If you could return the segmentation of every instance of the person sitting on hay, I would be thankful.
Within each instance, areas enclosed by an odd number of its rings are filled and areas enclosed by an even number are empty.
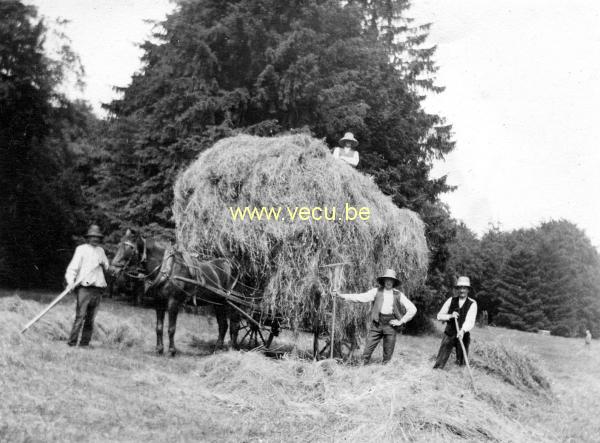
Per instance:
[[[361,294],[342,294],[335,291],[334,295],[353,302],[373,303],[370,315],[371,322],[363,354],[363,363],[367,364],[379,342],[383,339],[383,364],[388,363],[392,357],[396,340],[396,328],[410,321],[417,312],[417,307],[399,290],[395,288],[401,285],[394,270],[389,269],[377,279],[379,286]],[[407,313],[402,315],[403,308]]]
[[[476,301],[468,297],[470,286],[470,277],[462,276],[458,278],[455,286],[458,290],[458,296],[448,298],[437,315],[437,319],[441,321],[446,321],[446,326],[443,338],[438,353],[434,367],[434,369],[443,369],[452,351],[453,346],[456,350],[456,361],[459,366],[465,365],[465,359],[458,339],[462,339],[468,358],[468,354],[470,339],[470,330],[474,327],[477,314],[477,305]],[[459,329],[457,332],[455,317],[457,320]]]
[[[334,158],[340,159],[346,162],[355,167],[359,164],[359,154],[354,148],[358,145],[358,141],[356,140],[354,136],[351,132],[347,132],[340,140],[341,149],[340,147],[334,148],[333,153]]]

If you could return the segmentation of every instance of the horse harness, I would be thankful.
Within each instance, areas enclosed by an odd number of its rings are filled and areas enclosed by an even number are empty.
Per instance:
[[[159,274],[151,286],[160,285],[172,278],[174,267],[174,263],[177,262],[184,265],[188,271],[192,280],[196,280],[198,285],[210,291],[210,285],[207,285],[206,279],[202,271],[201,267],[197,264],[198,258],[185,251],[178,250],[174,247],[170,247],[165,252]],[[193,294],[183,288],[178,288],[187,296],[185,303],[192,301],[193,305],[197,307],[197,300],[209,304],[217,305],[221,306],[227,304],[217,302],[200,297],[194,292]],[[222,288],[218,288],[230,295],[237,283],[239,277],[236,272],[235,280],[228,289]],[[181,261],[177,258],[181,255]],[[211,267],[215,266],[210,264]]]

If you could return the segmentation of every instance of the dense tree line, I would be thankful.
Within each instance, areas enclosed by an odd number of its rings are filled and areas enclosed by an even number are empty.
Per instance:
[[[25,5],[19,1],[7,0],[0,3],[0,275],[0,281],[6,286],[39,286],[60,282],[73,243],[72,235],[81,230],[81,225],[86,223],[84,214],[85,199],[81,189],[81,176],[78,163],[86,156],[81,151],[82,140],[89,137],[91,126],[97,122],[86,105],[68,100],[58,89],[66,73],[79,73],[77,58],[71,51],[67,41],[63,41],[62,50],[53,57],[49,56],[44,47],[47,29],[34,7]]]
[[[504,232],[494,227],[479,240],[464,224],[459,226],[455,240],[450,247],[449,272],[455,275],[464,274],[471,276],[473,292],[481,310],[487,311],[490,322],[498,325],[527,331],[548,330],[558,335],[581,335],[589,328],[596,337],[600,334],[600,258],[596,249],[582,230],[567,220],[545,222],[536,228]]]

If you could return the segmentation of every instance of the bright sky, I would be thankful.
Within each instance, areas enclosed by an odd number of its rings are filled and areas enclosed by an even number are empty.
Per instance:
[[[600,122],[600,3],[596,0],[413,0],[412,14],[419,23],[434,22],[429,42],[437,45],[438,83],[446,87],[446,91],[427,100],[426,109],[443,115],[454,127],[455,151],[434,169],[436,175],[448,174],[450,183],[459,186],[455,192],[444,197],[454,216],[481,235],[491,223],[500,223],[503,229],[530,227],[546,220],[564,218],[574,222],[586,231],[596,246],[600,246],[600,200],[597,195],[600,188],[600,151],[596,148]],[[128,85],[130,76],[139,68],[140,49],[136,45],[150,35],[151,27],[144,19],[161,20],[174,6],[167,0],[31,0],[45,16],[71,19],[66,30],[86,69],[86,88],[82,94],[100,114],[100,104],[116,97],[111,87]]]

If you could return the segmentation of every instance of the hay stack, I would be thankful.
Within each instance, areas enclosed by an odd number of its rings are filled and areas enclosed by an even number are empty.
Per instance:
[[[326,312],[331,312],[331,297],[327,296],[315,307],[315,290],[327,295],[332,287],[332,270],[321,266],[339,262],[350,262],[344,269],[341,290],[345,292],[363,292],[374,286],[376,277],[387,267],[395,268],[404,282],[403,290],[409,292],[421,284],[426,272],[428,256],[423,223],[415,213],[396,207],[370,179],[342,161],[334,159],[323,142],[306,135],[295,135],[267,138],[241,135],[222,140],[206,151],[179,177],[175,185],[174,214],[178,244],[189,252],[208,257],[220,257],[228,250],[240,264],[244,283],[259,288],[262,296],[261,309],[275,310],[298,324],[302,321],[324,320]],[[356,208],[367,207],[370,211],[369,221],[290,220],[285,207],[336,207],[336,217],[343,216],[346,203]],[[233,220],[230,211],[231,207],[282,207],[283,221]],[[342,303],[339,325],[363,324],[368,306]]]

